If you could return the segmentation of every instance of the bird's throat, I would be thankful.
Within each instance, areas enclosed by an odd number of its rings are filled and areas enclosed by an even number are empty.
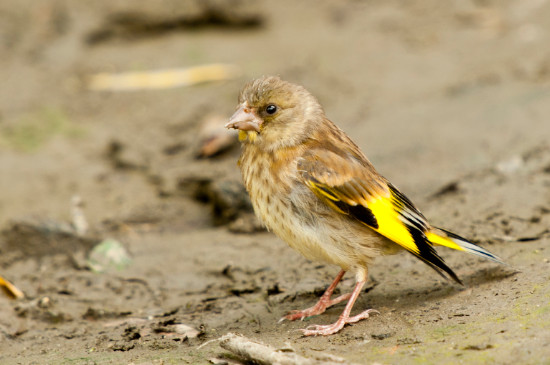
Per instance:
[[[258,135],[259,134],[255,131],[247,131],[241,130],[239,131],[239,135],[238,137],[240,142],[247,140],[252,143],[254,143],[255,142]]]

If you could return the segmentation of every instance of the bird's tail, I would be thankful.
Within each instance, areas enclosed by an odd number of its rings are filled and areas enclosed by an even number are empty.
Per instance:
[[[434,228],[425,234],[427,238],[433,244],[447,247],[453,249],[470,253],[481,257],[486,258],[501,264],[505,264],[499,257],[484,249],[470,242],[464,238],[446,230],[438,228]]]

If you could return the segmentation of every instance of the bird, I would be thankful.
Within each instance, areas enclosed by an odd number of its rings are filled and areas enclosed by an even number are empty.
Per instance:
[[[335,323],[327,325],[313,325],[301,330],[305,336],[330,335],[337,333],[345,326],[367,318],[377,310],[369,309],[352,316],[351,311],[368,278],[368,268],[376,257],[407,250],[446,279],[451,279],[462,285],[462,282],[436,251],[434,246],[441,246],[473,254],[503,264],[501,259],[485,249],[450,231],[432,226],[425,217],[407,197],[378,172],[365,155],[346,133],[326,117],[324,110],[317,99],[301,85],[285,81],[277,76],[264,76],[247,83],[240,92],[236,110],[224,127],[237,130],[242,149],[238,163],[244,184],[256,214],[267,228],[308,259],[339,266],[341,270],[316,304],[310,308],[292,311],[281,319],[296,320],[321,314],[330,306],[347,301],[344,310]],[[352,292],[331,299],[334,290],[346,272],[355,274],[355,284]]]

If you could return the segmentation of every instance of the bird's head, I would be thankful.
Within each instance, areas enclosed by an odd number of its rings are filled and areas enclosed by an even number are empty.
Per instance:
[[[290,147],[298,144],[309,137],[314,130],[317,123],[324,118],[324,112],[317,99],[301,86],[284,81],[274,76],[267,76],[252,81],[245,85],[240,94],[237,109],[225,127],[239,130],[239,139],[244,142],[257,144],[267,150],[273,150],[283,147]]]

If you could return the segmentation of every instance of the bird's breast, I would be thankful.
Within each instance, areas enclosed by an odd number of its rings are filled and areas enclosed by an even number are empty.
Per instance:
[[[301,189],[307,189],[298,179],[296,165],[296,160],[294,151],[265,152],[252,145],[244,146],[239,163],[244,183],[251,199],[252,204],[256,213],[270,231],[272,231],[292,246],[301,240],[297,236],[303,223],[303,214],[297,211],[296,203],[292,198]],[[304,193],[310,194],[309,190]]]
[[[239,163],[244,183],[249,194],[254,208],[257,213],[269,229],[274,230],[274,225],[272,221],[282,215],[285,210],[290,209],[288,199],[288,195],[292,190],[296,178],[295,173],[296,162],[291,160],[286,161],[283,165],[274,153],[265,152],[252,145],[249,145],[244,147]]]

